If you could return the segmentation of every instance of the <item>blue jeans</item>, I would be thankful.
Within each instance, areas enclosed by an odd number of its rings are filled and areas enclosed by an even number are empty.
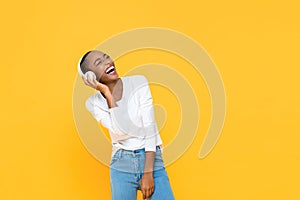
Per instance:
[[[110,164],[110,180],[112,196],[112,200],[136,200],[137,196],[137,190],[141,190],[140,186],[140,182],[143,175],[144,166],[145,158],[145,149],[131,150],[118,149],[112,157]],[[160,147],[156,146],[156,154],[155,158],[153,175],[154,179],[154,191],[152,195],[148,200],[173,200],[175,199],[171,188],[168,176],[163,163]]]

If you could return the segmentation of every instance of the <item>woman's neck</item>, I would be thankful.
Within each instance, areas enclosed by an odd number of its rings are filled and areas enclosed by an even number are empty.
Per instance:
[[[108,87],[111,93],[113,93],[113,92],[115,88],[118,89],[119,88],[121,79],[119,77],[118,79],[106,84]]]
[[[123,88],[123,81],[122,83],[121,78],[119,78],[116,80],[106,84],[108,87],[111,93],[116,100],[118,100],[122,98]],[[102,95],[104,96],[103,93]]]

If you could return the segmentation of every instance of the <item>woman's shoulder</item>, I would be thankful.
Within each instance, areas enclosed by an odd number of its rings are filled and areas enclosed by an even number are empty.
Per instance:
[[[131,75],[127,76],[124,76],[123,79],[131,82],[132,83],[137,84],[148,83],[148,82],[147,78],[143,75]]]
[[[97,92],[96,92],[87,98],[85,102],[86,106],[91,105],[105,105],[105,101],[104,98],[99,91]]]

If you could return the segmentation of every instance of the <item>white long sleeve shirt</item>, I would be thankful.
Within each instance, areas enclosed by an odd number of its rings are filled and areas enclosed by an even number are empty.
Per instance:
[[[162,146],[162,141],[159,133],[154,115],[154,112],[152,102],[152,96],[147,79],[141,75],[135,75],[122,77],[121,78],[123,85],[122,99],[116,102],[117,107],[109,108],[106,100],[99,91],[86,100],[86,107],[96,120],[109,130],[113,148],[112,155],[120,148],[130,150],[145,148],[145,151],[156,151],[156,146]]]

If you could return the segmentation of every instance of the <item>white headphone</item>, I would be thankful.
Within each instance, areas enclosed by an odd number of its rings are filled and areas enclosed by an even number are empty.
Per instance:
[[[84,77],[84,74],[81,69],[80,65],[81,59],[82,61],[83,56],[82,56],[79,61],[78,64],[78,72],[82,78],[83,75]]]

